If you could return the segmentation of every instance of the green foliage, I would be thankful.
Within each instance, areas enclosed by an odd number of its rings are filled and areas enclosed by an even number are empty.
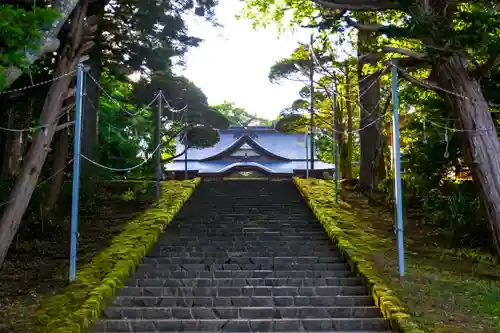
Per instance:
[[[106,33],[108,37],[99,40],[99,49],[107,56],[103,58],[103,66],[120,79],[125,80],[127,75],[137,71],[146,74],[148,70],[152,72],[161,71],[170,71],[173,64],[173,59],[186,53],[189,47],[195,47],[200,44],[201,39],[188,34],[185,16],[190,14],[204,17],[210,20],[214,19],[213,9],[218,2],[211,0],[199,0],[191,1],[181,0],[167,1],[155,0],[145,1],[124,0],[110,3],[104,8],[105,2],[97,2],[90,6],[96,6],[95,11],[101,14],[101,20],[99,24]]]
[[[189,143],[191,147],[205,147],[213,145],[219,141],[218,129],[226,128],[230,125],[227,119],[209,108],[206,95],[193,82],[182,76],[175,76],[168,72],[156,72],[149,78],[143,78],[134,85],[133,92],[133,98],[137,103],[146,104],[153,98],[153,94],[161,90],[169,104],[164,106],[163,111],[163,119],[169,123],[169,128],[164,134],[169,138],[174,137],[185,130],[186,122],[189,129],[188,132]],[[173,152],[172,148],[166,155],[171,156]],[[180,113],[179,110],[186,110]]]
[[[115,168],[127,168],[141,163],[144,159],[141,156],[152,152],[153,148],[152,139],[152,112],[151,108],[140,108],[130,103],[124,102],[116,102],[103,95],[100,99],[99,132],[99,163]],[[117,80],[107,75],[103,75],[102,84],[107,91],[113,91],[114,98],[121,101],[131,100],[133,86]],[[146,171],[144,168],[138,168],[128,175],[140,176]],[[133,116],[125,112],[127,111],[134,114]],[[113,171],[110,175],[117,175]]]
[[[127,224],[122,232],[114,238],[110,246],[97,255],[90,263],[77,272],[77,280],[72,283],[59,294],[48,298],[43,301],[36,317],[39,326],[42,332],[58,333],[80,333],[87,332],[89,327],[99,316],[109,297],[113,296],[142,258],[156,242],[164,227],[169,224],[199,183],[200,179],[189,181],[173,181],[165,182],[162,188],[162,196],[157,206],[148,210],[141,216]]]
[[[480,247],[488,243],[488,230],[486,227],[486,223],[481,216],[480,203],[473,184],[469,181],[461,182],[446,182],[439,188],[433,188],[422,200],[422,206],[425,222],[445,229],[450,235],[453,241],[452,246],[457,247],[471,246]]]
[[[26,70],[28,66],[25,55],[27,49],[35,51],[39,49],[39,41],[42,36],[40,29],[41,26],[45,25],[58,17],[59,13],[52,9],[39,9],[30,11],[10,5],[0,5],[0,39],[0,89],[3,87],[5,78],[2,70],[8,67],[13,66]]]
[[[481,213],[477,192],[471,181],[453,181],[450,177],[456,173],[456,169],[468,171],[460,147],[460,134],[448,130],[449,143],[445,141],[445,127],[453,128],[453,123],[449,118],[441,98],[432,92],[411,86],[405,86],[401,91],[402,108],[414,106],[415,110],[410,114],[404,114],[404,125],[401,131],[402,160],[404,161],[403,190],[404,209],[412,212],[425,223],[433,226],[446,238],[452,247],[475,246],[483,246],[488,243],[488,231]],[[379,191],[383,196],[382,203],[392,203],[393,193],[393,179],[387,179],[379,185]],[[444,156],[447,150],[449,155]]]
[[[309,120],[308,118],[301,114],[292,113],[292,114],[285,115],[281,116],[279,120],[276,122],[275,127],[278,131],[287,133],[290,132],[306,132],[308,128]]]
[[[127,189],[122,195],[122,200],[125,201],[131,201],[135,199],[136,197],[134,191],[130,189]]]
[[[225,101],[221,104],[215,105],[211,105],[210,109],[222,115],[228,119],[230,125],[246,126],[248,125],[269,126],[271,121],[251,114],[244,109],[236,106],[231,102]]]
[[[425,176],[410,175],[404,175],[402,182],[404,206],[406,210],[411,210],[425,225],[431,225],[442,238],[448,241],[449,245],[454,248],[471,247],[481,248],[486,250],[489,243],[489,232],[481,210],[479,197],[472,181],[463,181],[441,180],[438,185],[429,185],[428,180]],[[379,185],[379,190],[383,195],[382,203],[393,203],[393,179],[388,178]]]

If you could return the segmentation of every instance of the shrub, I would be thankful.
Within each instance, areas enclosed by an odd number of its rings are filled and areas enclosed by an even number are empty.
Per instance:
[[[451,245],[459,247],[464,246],[472,246],[479,247],[489,243],[487,241],[489,233],[485,222],[482,216],[479,197],[472,181],[460,181],[444,180],[436,187],[428,179],[412,174],[404,175],[402,180],[403,192],[403,203],[405,211],[411,209],[418,213],[417,217],[423,219],[424,223],[441,229],[442,233],[447,236]],[[378,186],[383,205],[393,205],[393,179],[386,179]]]

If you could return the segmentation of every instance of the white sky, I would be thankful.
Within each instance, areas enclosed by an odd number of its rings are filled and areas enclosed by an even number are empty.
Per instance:
[[[215,28],[202,19],[190,17],[186,18],[190,34],[205,39],[200,47],[191,49],[185,56],[186,68],[182,74],[195,83],[207,96],[210,104],[218,104],[226,100],[232,102],[250,112],[269,119],[274,119],[282,109],[290,106],[293,101],[299,97],[298,92],[303,85],[298,82],[284,82],[280,85],[271,83],[268,78],[269,68],[277,61],[290,55],[297,46],[297,41],[308,42],[310,34],[310,29],[302,29],[294,34],[290,33],[282,34],[277,40],[277,31],[272,29],[256,31],[252,29],[251,22],[246,20],[236,20],[235,15],[243,6],[242,1],[232,0],[221,0],[216,9],[217,20],[224,28]]]

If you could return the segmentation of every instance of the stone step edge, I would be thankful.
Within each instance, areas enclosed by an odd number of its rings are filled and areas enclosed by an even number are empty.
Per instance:
[[[197,280],[208,281],[206,280],[213,281],[232,281],[236,280],[253,281],[273,281],[278,280],[282,281],[289,280],[323,280],[321,279],[330,280],[347,280],[363,282],[362,278],[356,277],[324,277],[320,278],[298,277],[275,277],[253,278],[241,278],[237,277],[231,278],[232,277],[224,278],[167,278],[151,278],[145,277],[143,278],[135,277],[128,278],[137,281],[159,281],[157,280],[164,281],[174,280],[178,281],[181,280],[193,281]]]
[[[348,331],[342,330],[344,331],[309,331],[306,333],[392,333],[394,332],[388,331]],[[122,333],[124,332],[112,331],[90,331],[93,333]],[[178,333],[175,331],[157,331],[154,333]],[[297,333],[297,331],[280,331],[280,333]],[[187,331],[182,331],[182,333],[199,333],[199,330],[198,332],[194,331],[193,332]],[[220,331],[216,332],[211,332],[205,331],[205,333],[221,333]],[[239,332],[231,331],[231,333],[249,333],[247,332]],[[150,332],[141,332],[137,331],[133,333],[152,333]]]
[[[387,322],[381,315],[380,317],[368,318],[334,318],[330,317],[318,318],[283,318],[263,319],[259,318],[251,319],[109,319],[103,318],[96,321],[101,323],[108,322],[212,322],[217,321],[221,322],[234,321],[244,322],[259,321],[269,322],[280,321],[341,321],[345,322],[356,321],[380,321]]]
[[[167,296],[169,295],[161,296],[138,296],[120,295],[112,296],[117,299],[120,298],[139,298],[144,299],[142,298],[151,299],[173,299],[171,298],[179,299],[183,299],[206,298],[214,298],[216,297],[220,299],[243,298],[270,298],[268,297],[277,298],[329,298],[327,299],[336,298],[360,298],[373,299],[367,294],[365,295],[346,295],[324,296],[317,295],[313,296]]]
[[[137,306],[130,306],[112,305],[107,308],[121,308],[143,310],[147,310],[151,309],[155,310],[160,309],[172,309],[170,310],[179,309],[232,309],[253,309],[257,310],[278,309],[318,309],[368,309],[372,310],[379,309],[376,305],[369,306],[245,306],[241,307],[235,306],[226,306],[218,307],[220,306],[210,307],[205,306],[199,307],[185,307],[175,306],[171,307],[159,306],[149,306],[145,307]],[[292,318],[275,318],[278,319],[294,319]],[[312,319],[318,319],[316,318],[309,318]],[[379,316],[374,318],[380,318]],[[333,317],[327,317],[330,318],[335,318]]]
[[[291,259],[321,259],[326,258],[330,259],[332,257],[330,256],[259,256],[255,257],[249,257],[249,259],[267,259],[272,258],[276,260]],[[210,257],[206,256],[208,257],[190,257],[190,259],[211,260],[226,260],[226,258],[224,257]],[[146,256],[147,258],[154,259],[158,259],[162,258],[169,259],[185,259],[185,257],[159,256],[154,255],[156,256]],[[243,256],[236,255],[232,257],[228,257],[229,259],[234,258],[246,258]]]

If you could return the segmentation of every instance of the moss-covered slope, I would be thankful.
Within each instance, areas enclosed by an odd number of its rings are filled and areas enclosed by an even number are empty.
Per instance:
[[[66,333],[87,332],[89,325],[99,317],[107,299],[115,294],[116,290],[120,288],[130,273],[156,242],[164,227],[171,222],[184,203],[191,195],[201,179],[195,179],[190,181],[170,181],[162,183],[162,195],[158,204],[149,209],[143,214],[127,224],[122,232],[112,240],[111,245],[100,253],[87,265],[81,268],[77,273],[77,280],[72,283],[59,294],[48,298],[43,302],[36,316],[38,326],[41,332],[52,333]]]
[[[376,251],[381,251],[393,245],[390,239],[378,237],[376,232],[364,225],[359,224],[356,215],[351,212],[348,205],[342,201],[337,208],[334,199],[331,182],[317,179],[307,179],[293,178],[299,190],[330,237],[337,245],[350,264],[364,279],[376,304],[381,310],[384,316],[390,323],[392,328],[398,331],[408,333],[423,333],[409,318],[409,314],[392,292],[375,273],[371,262],[366,259]]]

